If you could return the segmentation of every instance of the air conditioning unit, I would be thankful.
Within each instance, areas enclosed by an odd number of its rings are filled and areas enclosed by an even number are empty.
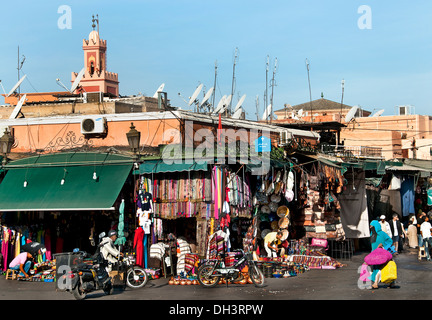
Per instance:
[[[106,133],[107,126],[106,125],[106,118],[102,117],[95,117],[93,118],[86,118],[81,121],[81,133],[84,134],[101,134]]]

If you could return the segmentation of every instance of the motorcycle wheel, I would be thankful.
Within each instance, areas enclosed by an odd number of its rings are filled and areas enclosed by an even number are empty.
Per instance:
[[[108,281],[110,282],[105,285],[103,290],[106,295],[110,295],[113,294],[114,288],[114,287],[111,281]]]
[[[251,264],[250,264],[248,270],[249,276],[252,281],[256,287],[263,287],[264,285],[265,278],[263,272],[253,263]]]
[[[215,276],[211,274],[213,267],[213,265],[209,264],[205,264],[198,268],[197,277],[200,284],[205,287],[214,287],[218,284],[220,280],[220,276]]]
[[[133,267],[127,271],[126,278],[126,282],[127,286],[133,289],[136,289],[144,287],[148,281],[148,276],[146,272],[143,268],[137,267]]]
[[[81,300],[85,299],[87,293],[82,289],[82,287],[81,282],[78,282],[76,286],[73,290],[72,292],[75,299],[77,300]]]

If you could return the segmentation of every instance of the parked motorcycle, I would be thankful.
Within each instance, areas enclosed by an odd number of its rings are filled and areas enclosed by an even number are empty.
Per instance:
[[[64,275],[67,280],[60,280],[68,284],[65,291],[71,292],[77,301],[85,299],[88,293],[99,290],[103,290],[106,295],[112,294],[114,288],[113,281],[106,270],[107,262],[103,259],[102,254],[98,253],[92,257],[92,264],[83,263],[70,267],[70,272]],[[144,269],[135,265],[135,260],[131,257],[120,257],[118,270],[124,274],[125,283],[129,288],[136,289],[144,287],[148,281],[148,275]],[[83,252],[82,254],[84,258],[87,254]]]
[[[257,267],[256,263],[253,259],[252,253],[248,252],[246,253],[241,249],[234,251],[239,258],[235,264],[231,267],[226,267],[224,262],[225,254],[219,254],[216,260],[209,260],[199,267],[197,274],[199,283],[205,287],[213,287],[217,285],[221,278],[225,279],[227,286],[230,281],[241,281],[243,276],[241,272],[241,267],[246,264],[248,267],[248,272],[249,278],[256,287],[263,287],[265,279],[263,272]]]

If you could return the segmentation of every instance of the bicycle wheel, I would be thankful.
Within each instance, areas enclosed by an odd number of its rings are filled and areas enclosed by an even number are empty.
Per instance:
[[[148,280],[148,276],[146,272],[143,268],[138,267],[134,267],[129,269],[126,274],[126,282],[127,286],[133,289],[136,289],[141,288],[145,286]]]
[[[205,264],[198,268],[198,270],[197,277],[200,284],[205,287],[212,287],[216,286],[219,282],[220,278],[220,276],[218,276],[212,275],[212,271],[214,266],[210,264]]]
[[[263,272],[257,267],[255,263],[251,263],[249,266],[248,270],[249,276],[253,283],[258,287],[263,287],[264,285],[265,278]]]

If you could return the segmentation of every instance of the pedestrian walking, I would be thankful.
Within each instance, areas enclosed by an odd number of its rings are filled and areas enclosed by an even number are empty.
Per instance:
[[[392,253],[395,251],[393,245],[393,240],[388,235],[388,234],[381,230],[381,224],[377,220],[373,220],[370,224],[371,232],[371,247],[372,251],[378,248],[382,248]],[[375,265],[371,266],[372,268],[372,273],[370,279],[372,282],[372,289],[378,289],[378,285],[381,280],[381,271],[387,263],[384,263],[380,265]],[[394,282],[390,283],[390,287],[394,287]]]
[[[407,234],[408,242],[408,246],[411,248],[417,248],[418,246],[417,228],[414,224],[414,217],[413,217],[409,219],[408,224]]]
[[[420,227],[423,222],[424,222],[424,217],[427,215],[421,210],[420,209],[417,215],[417,221],[416,225],[417,229],[418,245],[420,247],[424,246],[423,245],[423,239],[420,231]]]
[[[392,235],[393,244],[397,255],[399,252],[399,242],[404,236],[404,231],[402,225],[399,220],[398,214],[394,213],[392,217],[392,221],[390,223],[390,227]]]
[[[425,215],[424,221],[421,225],[420,228],[421,236],[422,234],[425,249],[426,257],[429,262],[431,260],[430,253],[430,248],[432,247],[432,243],[431,232],[432,227],[429,221],[429,217]]]
[[[389,235],[390,238],[392,238],[392,233],[389,222],[386,221],[386,217],[385,215],[381,215],[380,217],[380,221],[379,222],[381,226],[381,230],[385,232]]]

